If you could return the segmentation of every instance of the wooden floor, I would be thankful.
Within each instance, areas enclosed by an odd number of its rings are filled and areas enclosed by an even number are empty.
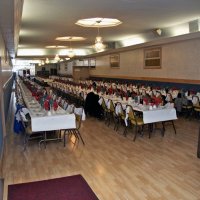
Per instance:
[[[11,184],[49,179],[79,174],[83,176],[100,200],[192,200],[200,200],[200,160],[196,157],[199,122],[198,120],[192,121],[183,118],[176,121],[177,135],[174,134],[172,127],[168,127],[163,138],[159,132],[155,132],[149,140],[147,133],[142,137],[138,137],[134,143],[132,140],[133,135],[130,131],[126,139],[121,134],[123,130],[122,127],[117,133],[113,129],[113,125],[107,127],[104,122],[93,118],[88,118],[82,125],[81,132],[86,144],[84,147],[80,141],[78,145],[74,145],[71,141],[68,141],[67,146],[63,148],[63,142],[52,142],[48,144],[46,149],[43,148],[39,149],[37,143],[32,141],[25,152],[22,151],[22,137],[13,133],[11,124],[13,116],[10,114],[9,126],[9,132],[7,139],[3,171],[5,179],[4,188],[4,200],[7,200],[7,185]]]

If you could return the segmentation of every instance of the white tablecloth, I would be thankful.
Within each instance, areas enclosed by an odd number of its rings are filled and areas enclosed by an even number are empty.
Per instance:
[[[75,117],[75,115],[73,114],[58,115],[60,114],[56,115],[40,116],[31,116],[31,122],[32,130],[33,132],[44,131],[50,131],[54,130],[69,129],[76,128]]]
[[[20,83],[20,87],[22,91],[23,98],[26,104],[26,105],[30,112],[31,120],[31,127],[33,132],[46,131],[58,130],[65,129],[71,129],[76,128],[76,125],[75,114],[68,114],[65,110],[60,107],[58,107],[57,111],[52,110],[50,111],[45,111],[43,108],[42,110],[40,105],[35,99],[32,95],[31,93],[21,81]]]
[[[173,120],[177,119],[176,110],[174,108],[170,108],[168,109],[163,109],[143,111],[143,120],[145,124],[150,123],[166,121]]]
[[[144,106],[142,105],[134,106],[134,105],[132,106],[133,110],[138,111],[143,113],[143,120],[144,124],[159,122],[167,121],[172,120],[176,120],[177,118],[176,112],[175,108],[169,108],[163,107],[157,108],[150,110],[149,110],[148,106]],[[127,126],[128,112],[129,114],[129,106],[126,110],[126,117],[125,122]]]

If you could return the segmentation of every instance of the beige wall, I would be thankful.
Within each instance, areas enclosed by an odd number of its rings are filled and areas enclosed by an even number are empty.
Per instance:
[[[179,42],[175,42],[167,44],[158,45],[162,47],[162,69],[144,69],[143,66],[144,52],[144,48],[140,48],[120,53],[120,68],[110,68],[110,60],[109,55],[104,56],[96,57],[96,69],[90,69],[90,75],[93,76],[117,77],[126,78],[139,78],[143,77],[148,78],[156,78],[177,79],[200,80],[200,38],[194,39]]]
[[[66,63],[61,63],[60,66],[60,70],[58,72],[59,74],[64,75],[72,75],[73,73],[73,62],[64,62]]]
[[[36,66],[35,69],[35,73],[36,75],[38,71],[42,71],[42,67],[45,67],[45,71],[49,71],[49,73],[51,69],[54,69],[58,67],[54,64],[45,64],[47,65],[40,66]]]
[[[88,79],[89,77],[89,69],[88,67],[80,66],[73,66],[73,78],[75,81]]]

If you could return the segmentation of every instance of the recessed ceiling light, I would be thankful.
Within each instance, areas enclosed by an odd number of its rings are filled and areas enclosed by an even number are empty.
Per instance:
[[[87,39],[83,37],[71,36],[65,36],[63,37],[58,37],[54,40],[65,41],[80,41],[85,40]]]
[[[62,48],[67,48],[67,46],[60,46],[52,45],[50,46],[46,46],[46,48],[54,48],[56,49],[59,48],[57,49]]]
[[[75,24],[85,27],[109,27],[116,26],[122,23],[120,20],[112,18],[89,18],[85,19],[82,19],[78,20]]]

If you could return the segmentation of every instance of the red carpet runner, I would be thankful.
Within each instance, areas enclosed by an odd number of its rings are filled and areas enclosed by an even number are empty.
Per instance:
[[[81,175],[76,175],[74,176],[65,177],[41,181],[26,183],[17,184],[11,185],[8,186],[8,200],[98,200],[97,196],[95,194]]]

